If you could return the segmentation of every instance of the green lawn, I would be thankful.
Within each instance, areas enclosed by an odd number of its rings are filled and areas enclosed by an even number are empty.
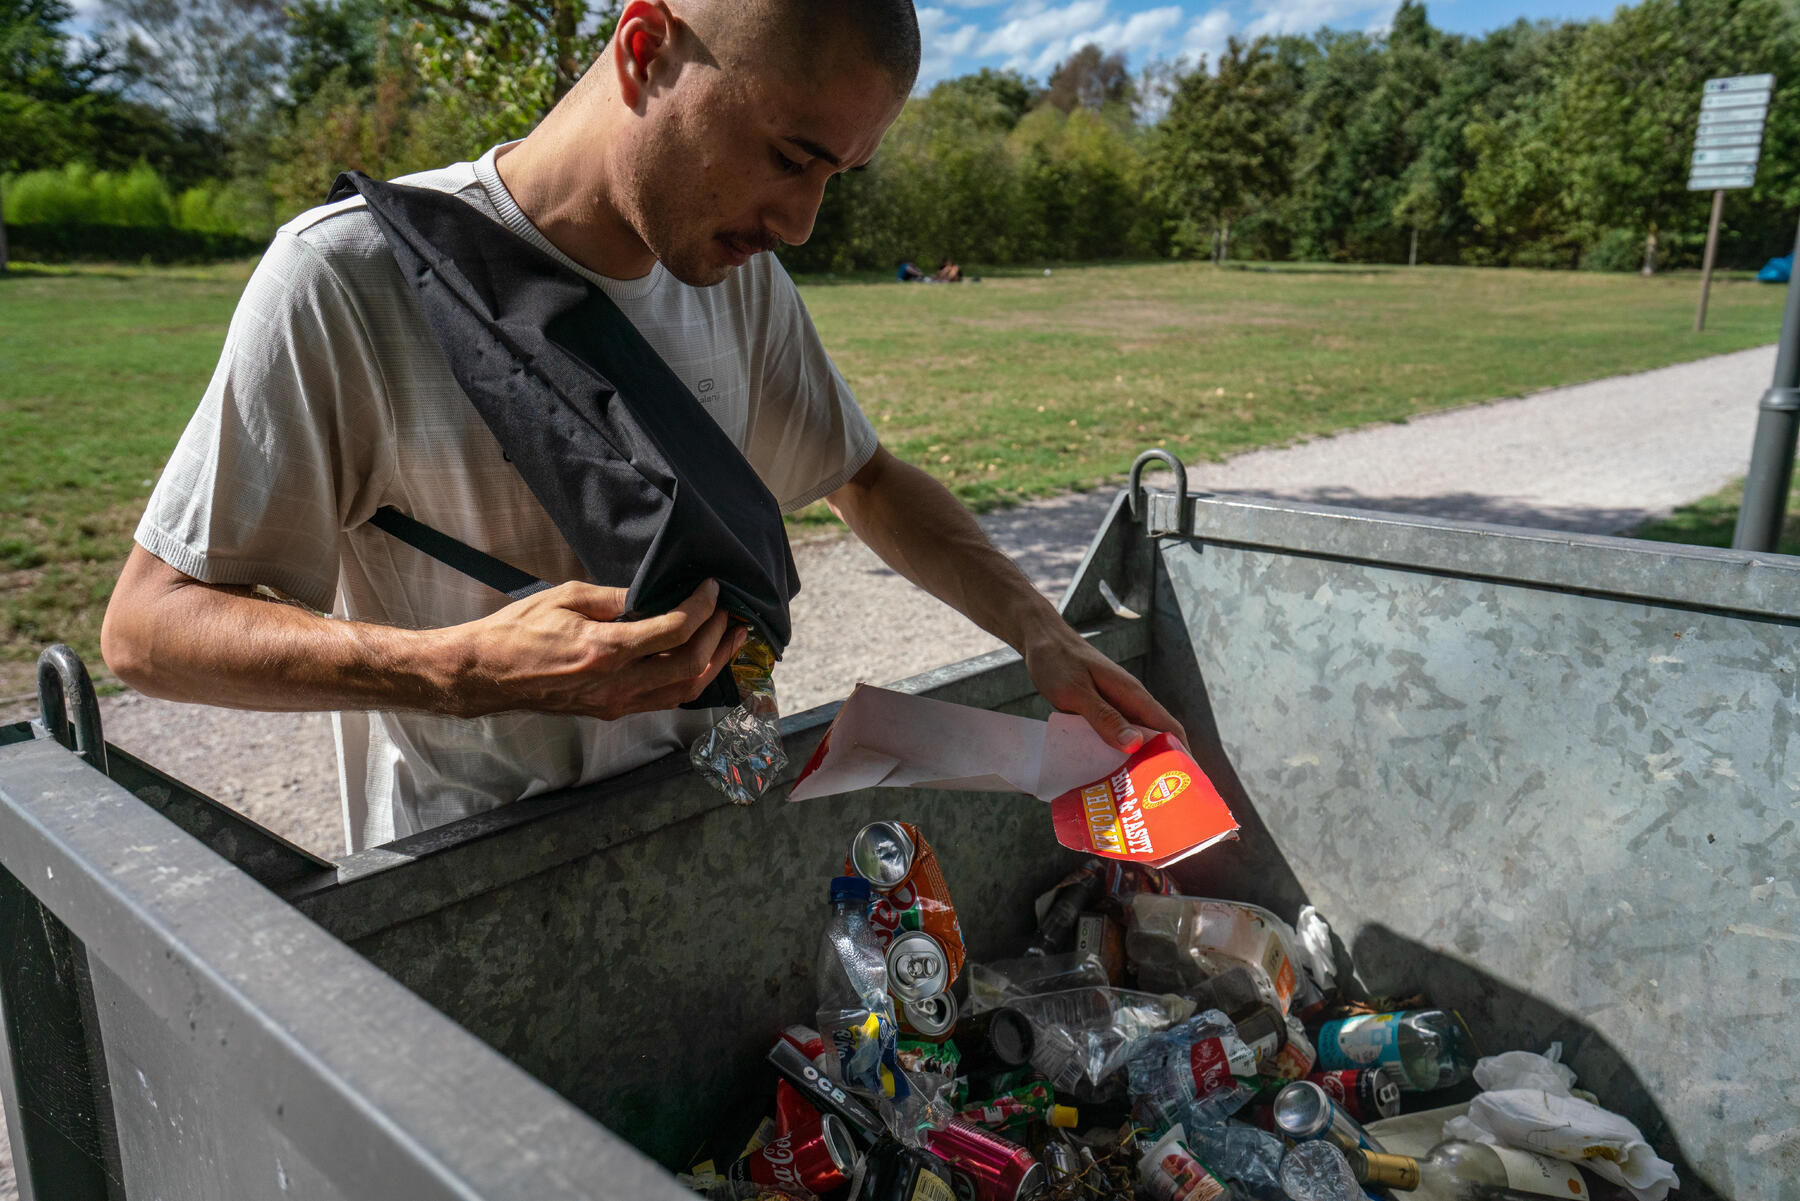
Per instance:
[[[1712,547],[1731,547],[1742,498],[1743,484],[1741,480],[1724,490],[1676,510],[1666,519],[1649,523],[1631,531],[1631,537]],[[1797,476],[1790,494],[1778,550],[1787,555],[1800,555],[1800,476]]]
[[[1146,264],[992,273],[980,284],[941,286],[802,279],[803,293],[824,339],[890,447],[926,467],[977,508],[1118,479],[1139,449],[1159,443],[1191,458],[1214,457],[1313,434],[1772,342],[1783,293],[1736,278],[1715,282],[1708,333],[1690,332],[1698,279],[1432,268],[1280,267],[1218,270],[1199,264]],[[96,664],[99,617],[152,481],[205,387],[249,264],[206,268],[19,269],[0,280],[0,698],[30,691],[30,663],[43,643],[66,639]],[[798,520],[828,521],[820,506]]]

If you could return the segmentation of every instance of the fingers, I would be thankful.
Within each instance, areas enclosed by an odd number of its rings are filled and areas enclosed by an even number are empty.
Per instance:
[[[625,611],[625,589],[599,586],[581,582],[568,582],[553,591],[558,592],[557,603],[570,610],[595,621],[609,622],[618,619]]]
[[[1110,745],[1128,753],[1136,751],[1145,740],[1145,735],[1131,724],[1119,711],[1105,701],[1096,693],[1086,699],[1081,712],[1095,732]]]
[[[643,711],[675,708],[698,697],[728,664],[733,660],[748,636],[747,628],[729,632],[721,638],[700,672],[644,693],[638,698],[635,707]]]
[[[1188,744],[1184,728],[1135,678],[1121,672],[1121,677],[1108,677],[1097,681],[1103,693],[1125,719],[1139,725],[1142,738],[1147,740],[1160,731],[1171,732],[1186,749]]]
[[[716,580],[707,579],[679,605],[666,613],[633,622],[631,634],[633,649],[638,655],[651,655],[671,651],[690,643],[708,621],[722,614],[717,605],[719,587]]]

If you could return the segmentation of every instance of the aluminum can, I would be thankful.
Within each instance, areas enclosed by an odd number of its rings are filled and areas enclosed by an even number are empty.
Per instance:
[[[926,1132],[927,1148],[949,1164],[960,1201],[1024,1201],[1042,1191],[1046,1182],[1045,1168],[1025,1147],[957,1118],[951,1118],[943,1129]]]
[[[940,1041],[952,1035],[958,1018],[958,1006],[953,994],[944,992],[917,1002],[902,1002],[900,1016],[902,1029],[930,1041]]]
[[[904,1004],[917,1004],[947,991],[952,981],[948,959],[941,944],[930,935],[917,929],[896,936],[888,946],[886,957],[889,993]]]
[[[817,1031],[807,1026],[797,1024],[786,1027],[780,1035],[780,1041],[785,1042],[799,1050],[807,1059],[823,1069],[828,1059],[828,1049],[821,1036]]]
[[[892,889],[901,883],[911,871],[915,855],[915,843],[899,822],[879,821],[864,826],[853,839],[849,859],[854,872],[866,879],[878,890]]]
[[[731,1181],[787,1190],[802,1189],[815,1195],[827,1193],[847,1183],[856,1163],[857,1153],[847,1125],[831,1114],[818,1114],[816,1119],[772,1140],[733,1165],[730,1174]]]
[[[1277,1096],[1273,1105],[1274,1119],[1278,1132],[1295,1141],[1325,1139],[1348,1151],[1360,1150],[1383,1151],[1381,1144],[1368,1134],[1357,1121],[1336,1105],[1322,1087],[1309,1081],[1298,1081],[1285,1086]]]
[[[1401,1085],[1399,1077],[1387,1065],[1374,1068],[1312,1072],[1306,1079],[1320,1086],[1332,1100],[1351,1117],[1359,1122],[1366,1123],[1393,1116],[1399,1112],[1401,1101]]]

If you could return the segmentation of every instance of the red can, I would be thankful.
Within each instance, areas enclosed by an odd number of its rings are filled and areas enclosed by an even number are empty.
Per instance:
[[[856,1150],[847,1125],[833,1115],[817,1114],[812,1120],[773,1140],[733,1164],[728,1175],[732,1183],[757,1185],[790,1191],[799,1189],[817,1195],[825,1194],[847,1183],[856,1161]]]
[[[951,1118],[944,1128],[927,1132],[927,1148],[950,1164],[959,1197],[964,1201],[1023,1201],[1041,1191],[1045,1183],[1045,1173],[1042,1165],[1026,1148],[958,1118]]]
[[[1400,1079],[1387,1065],[1373,1068],[1321,1071],[1311,1073],[1306,1079],[1322,1088],[1333,1103],[1357,1122],[1366,1123],[1397,1114],[1401,1103]]]

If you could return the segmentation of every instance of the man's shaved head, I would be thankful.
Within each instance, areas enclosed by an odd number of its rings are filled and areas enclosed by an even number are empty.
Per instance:
[[[880,68],[901,95],[909,93],[916,79],[921,55],[920,33],[912,0],[687,0],[676,9],[724,68],[772,67],[810,78],[840,65],[845,51]]]
[[[636,277],[658,260],[676,278],[696,287],[718,283],[757,254],[808,239],[829,178],[867,165],[911,91],[919,66],[920,36],[911,0],[628,0],[610,44],[578,84],[525,142],[497,159],[501,177],[533,221],[573,258],[604,273]]]

